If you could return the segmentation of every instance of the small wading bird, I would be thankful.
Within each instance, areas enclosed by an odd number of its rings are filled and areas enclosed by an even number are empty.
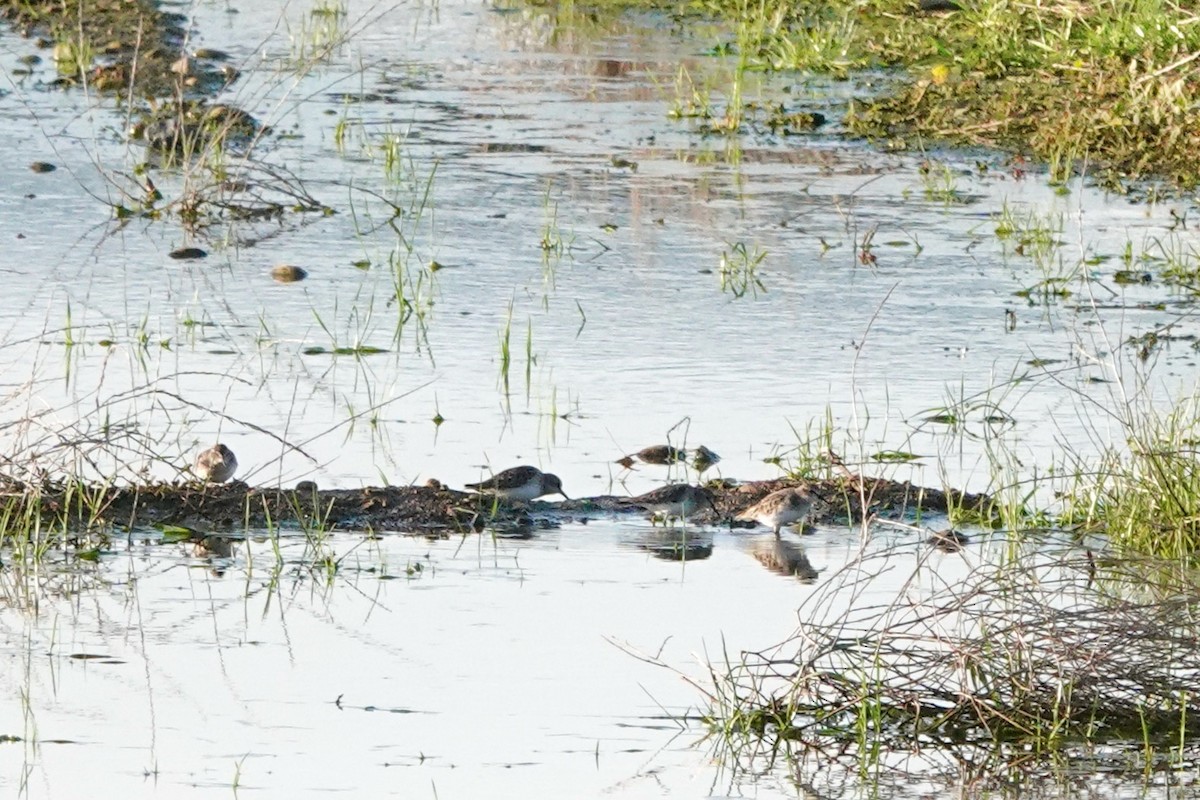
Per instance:
[[[237,460],[232,450],[225,445],[219,443],[201,452],[197,456],[192,471],[202,482],[217,483],[224,483],[232,478],[238,466]]]
[[[563,490],[560,479],[556,475],[542,472],[534,467],[525,465],[507,469],[486,480],[471,484],[466,484],[466,488],[482,493],[490,494],[504,500],[522,502],[527,502],[547,494],[561,494],[565,499],[570,499]]]
[[[817,497],[814,491],[808,487],[789,487],[772,492],[753,505],[739,513],[735,518],[741,521],[754,521],[772,528],[777,539],[783,526],[803,521],[809,513]]]
[[[657,445],[644,448],[636,453],[625,456],[615,462],[627,468],[631,468],[635,459],[647,464],[658,465],[670,465],[687,460],[687,451],[668,445]]]
[[[701,506],[706,506],[717,512],[711,492],[707,489],[686,484],[671,484],[631,498],[627,502],[634,506],[640,507],[653,515],[684,518],[688,516]]]
[[[693,468],[699,472],[703,472],[720,461],[720,456],[711,450],[701,444],[695,451],[693,461]]]

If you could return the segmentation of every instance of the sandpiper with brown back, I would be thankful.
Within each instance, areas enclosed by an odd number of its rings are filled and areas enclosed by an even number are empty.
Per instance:
[[[778,539],[782,527],[804,521],[818,497],[810,487],[796,486],[777,490],[767,495],[756,503],[739,513],[735,518],[741,521],[755,521],[773,529],[774,534]]]
[[[201,481],[212,483],[224,483],[232,478],[238,466],[237,460],[232,450],[224,444],[219,443],[197,454],[192,471]]]
[[[504,470],[490,478],[476,483],[466,484],[467,488],[482,494],[488,494],[507,501],[527,502],[548,494],[561,494],[565,499],[570,499],[563,490],[560,479],[555,474],[545,473],[533,466],[524,465]]]
[[[716,511],[712,493],[706,488],[680,483],[667,485],[635,497],[629,498],[628,503],[641,508],[655,516],[686,518],[703,505]]]

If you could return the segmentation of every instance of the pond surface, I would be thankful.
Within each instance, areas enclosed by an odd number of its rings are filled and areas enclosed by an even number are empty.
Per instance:
[[[344,562],[330,583],[307,575],[304,540],[283,538],[278,562],[269,541],[243,541],[229,558],[194,557],[179,547],[135,541],[130,548],[77,575],[33,609],[4,611],[6,685],[22,689],[22,701],[6,704],[4,731],[38,736],[39,744],[10,743],[0,750],[6,783],[25,781],[29,796],[83,796],[98,784],[124,796],[173,795],[186,786],[217,796],[238,792],[410,796],[527,796],[534,787],[586,796],[720,793],[728,780],[694,744],[703,734],[701,694],[683,679],[705,681],[705,660],[768,641],[793,624],[795,603],[814,587],[763,570],[751,553],[764,537],[698,529],[692,534],[711,545],[711,557],[691,562],[665,561],[646,549],[664,534],[646,524],[565,527],[525,541],[478,537],[437,541],[389,535],[375,541],[339,534],[326,543]],[[840,562],[855,543],[840,530],[807,537],[804,549],[816,569]],[[680,673],[644,665],[630,651],[677,663]]]
[[[974,158],[943,157],[923,176],[921,157],[889,155],[840,139],[835,125],[810,136],[707,137],[668,115],[680,96],[723,85],[729,65],[701,55],[719,34],[677,35],[662,21],[557,28],[542,12],[505,12],[467,4],[349,11],[350,43],[300,77],[289,71],[295,48],[273,14],[214,6],[196,10],[197,45],[221,46],[241,61],[245,76],[230,97],[275,126],[257,158],[290,169],[335,215],[294,214],[277,223],[214,225],[191,237],[176,223],[135,220],[118,227],[104,202],[145,154],[122,143],[120,110],[77,92],[48,91],[49,60],[12,86],[0,109],[12,129],[0,239],[9,243],[8,286],[18,300],[0,311],[10,419],[45,414],[51,430],[97,408],[135,439],[104,469],[171,479],[193,451],[218,435],[238,452],[243,478],[260,483],[315,478],[324,486],[420,482],[432,475],[453,486],[522,460],[556,471],[573,494],[651,488],[656,477],[621,472],[612,459],[667,438],[720,453],[723,474],[747,480],[779,474],[764,458],[787,455],[824,418],[853,433],[846,458],[899,449],[921,455],[916,477],[985,489],[991,478],[978,445],[921,420],[950,405],[984,399],[998,403],[1017,425],[982,432],[984,412],[959,408],[973,435],[1001,435],[1014,453],[1044,465],[1054,457],[1053,436],[1080,434],[1091,398],[1112,405],[1114,368],[1127,369],[1134,349],[1113,356],[1119,342],[1177,317],[1166,288],[1111,282],[1127,243],[1136,254],[1194,245],[1166,207],[1139,207],[1080,188],[1058,196],[1036,176],[1017,180],[997,156],[982,176]],[[780,75],[753,91],[803,109],[836,113],[853,90],[847,85]],[[995,235],[1004,210],[1060,246],[1039,260]],[[1014,294],[1062,273],[1073,295],[1033,303]],[[765,252],[747,292],[736,297],[737,269],[721,288],[722,253],[734,266]],[[299,284],[275,284],[268,271],[279,262],[301,265],[311,276]],[[158,171],[153,178],[169,199],[184,185],[176,172]],[[204,247],[207,259],[176,262],[167,253],[185,244]],[[1185,377],[1193,374],[1190,342],[1175,346]],[[1076,262],[1091,255],[1094,281],[1081,286]],[[330,355],[338,347],[386,350],[361,357]],[[30,173],[35,158],[61,164],[54,174]],[[9,62],[31,44],[8,35]],[[697,89],[675,88],[680,63]],[[287,23],[299,38],[307,10]]]
[[[202,4],[192,9],[196,44],[228,50],[244,74],[228,98],[273,126],[254,158],[289,170],[335,214],[292,214],[279,221],[214,225],[192,234],[171,220],[114,223],[111,208],[145,152],[124,142],[124,113],[109,100],[47,88],[55,68],[48,57],[26,77],[13,72],[32,42],[0,33],[0,121],[10,146],[0,170],[0,236],[7,301],[0,308],[5,451],[22,463],[124,480],[176,478],[194,451],[219,437],[237,452],[243,480],[268,485],[313,478],[324,488],[439,479],[454,487],[520,462],[557,472],[570,496],[646,491],[665,480],[664,469],[622,470],[613,460],[649,444],[705,445],[723,457],[709,476],[773,478],[828,418],[848,462],[899,449],[925,457],[888,475],[982,490],[994,479],[989,450],[1014,469],[1053,465],[1064,441],[1089,452],[1113,424],[1144,365],[1123,341],[1174,321],[1177,336],[1195,332],[1178,298],[1158,281],[1117,283],[1117,269],[1148,269],[1195,246],[1183,206],[1136,206],[1074,183],[1064,195],[993,154],[892,154],[842,139],[836,123],[804,136],[715,137],[668,113],[727,87],[732,64],[706,55],[723,33],[646,16],[613,21],[457,2],[388,7],[353,4],[337,20],[349,39],[325,61],[297,70],[301,42],[312,42],[313,8]],[[212,793],[526,796],[535,784],[547,795],[796,794],[781,770],[747,786],[693,745],[704,729],[672,718],[703,711],[703,694],[675,673],[639,662],[619,645],[655,655],[702,681],[705,661],[786,639],[807,584],[767,572],[751,555],[757,534],[710,529],[711,556],[684,563],[654,557],[648,522],[600,520],[515,540],[334,536],[326,543],[342,565],[328,581],[300,568],[315,553],[302,537],[249,541],[222,567],[140,539],[93,565],[24,578],[5,573],[4,643],[5,733],[0,782],[36,797],[78,796],[103,786],[127,796],[173,794],[184,785]],[[752,76],[747,94],[836,118],[862,86],[799,75]],[[1164,401],[1197,377],[1187,338],[1155,352],[1153,390]],[[821,528],[803,544],[816,569],[834,570],[858,551],[858,533]],[[278,263],[302,265],[309,279],[280,285],[268,273]],[[161,170],[152,176],[169,199],[186,185],[181,174]],[[996,234],[1006,216],[1045,248]],[[184,245],[204,248],[206,259],[180,262],[167,254]],[[950,407],[965,423],[954,429],[925,420]],[[35,159],[56,163],[54,173],[30,172]]]

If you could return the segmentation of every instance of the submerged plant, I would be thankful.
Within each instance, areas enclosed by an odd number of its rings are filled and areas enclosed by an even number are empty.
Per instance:
[[[801,765],[808,754],[847,761],[847,765],[879,765],[888,753],[938,753],[1001,771],[1020,770],[1075,745],[1105,746],[1141,758],[1147,767],[1172,749],[1193,759],[1199,752],[1200,695],[1191,688],[1200,664],[1195,594],[1179,583],[1149,586],[1141,567],[1097,563],[1091,552],[1043,539],[996,550],[984,548],[977,559],[943,577],[934,563],[943,557],[931,548],[924,551],[892,599],[877,599],[876,575],[910,562],[889,547],[865,553],[826,581],[800,605],[798,630],[781,645],[713,666],[708,718],[726,753],[785,753]]]
[[[303,73],[309,71],[316,65],[328,61],[337,50],[350,39],[350,27],[347,0],[316,0],[308,11],[303,14],[295,31],[289,29],[292,46],[291,59],[297,71]]]
[[[760,291],[766,293],[766,288],[758,276],[758,269],[767,256],[766,251],[755,246],[751,251],[744,242],[737,242],[722,251],[719,268],[720,285],[722,292],[728,291],[736,298],[740,298],[749,293],[756,298]]]

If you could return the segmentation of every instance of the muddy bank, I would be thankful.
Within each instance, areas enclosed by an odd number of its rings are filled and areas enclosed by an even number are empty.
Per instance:
[[[118,488],[78,486],[8,487],[0,511],[7,523],[5,535],[20,535],[22,525],[81,532],[171,526],[200,532],[257,529],[279,526],[329,530],[334,528],[438,535],[486,530],[513,530],[555,527],[562,523],[639,512],[622,497],[599,496],[560,502],[533,502],[525,505],[494,502],[491,498],[434,485],[322,490],[303,484],[297,489],[264,489],[236,482],[227,485],[163,484]],[[866,513],[897,519],[916,512],[946,512],[951,506],[984,512],[990,500],[983,495],[948,495],[941,490],[881,479],[866,479],[862,493],[856,482],[827,481],[814,484],[831,500],[813,509],[812,521],[861,520],[865,509],[861,497],[866,496]],[[730,518],[774,490],[798,483],[783,479],[742,483],[731,481],[709,484],[715,499],[715,508],[696,512],[691,518],[698,524],[751,525]]]
[[[188,18],[182,14],[166,12],[153,0],[86,0],[68,4],[51,0],[0,0],[0,15],[16,32],[35,41],[39,48],[49,51],[59,70],[53,86],[63,88],[85,84],[105,93],[142,98],[157,98],[211,95],[236,78],[236,71],[224,63],[225,54],[212,50],[186,51]]]
[[[212,99],[240,77],[225,52],[211,48],[189,48],[188,16],[164,10],[153,0],[85,0],[70,4],[45,0],[0,0],[0,18],[18,33],[33,41],[54,62],[57,76],[41,85],[54,90],[85,86],[104,95],[115,97],[127,104],[131,123],[127,134],[158,151],[196,155],[212,144],[248,145],[263,128],[252,116],[234,106],[213,103]],[[42,56],[28,56],[25,63],[36,64]]]

